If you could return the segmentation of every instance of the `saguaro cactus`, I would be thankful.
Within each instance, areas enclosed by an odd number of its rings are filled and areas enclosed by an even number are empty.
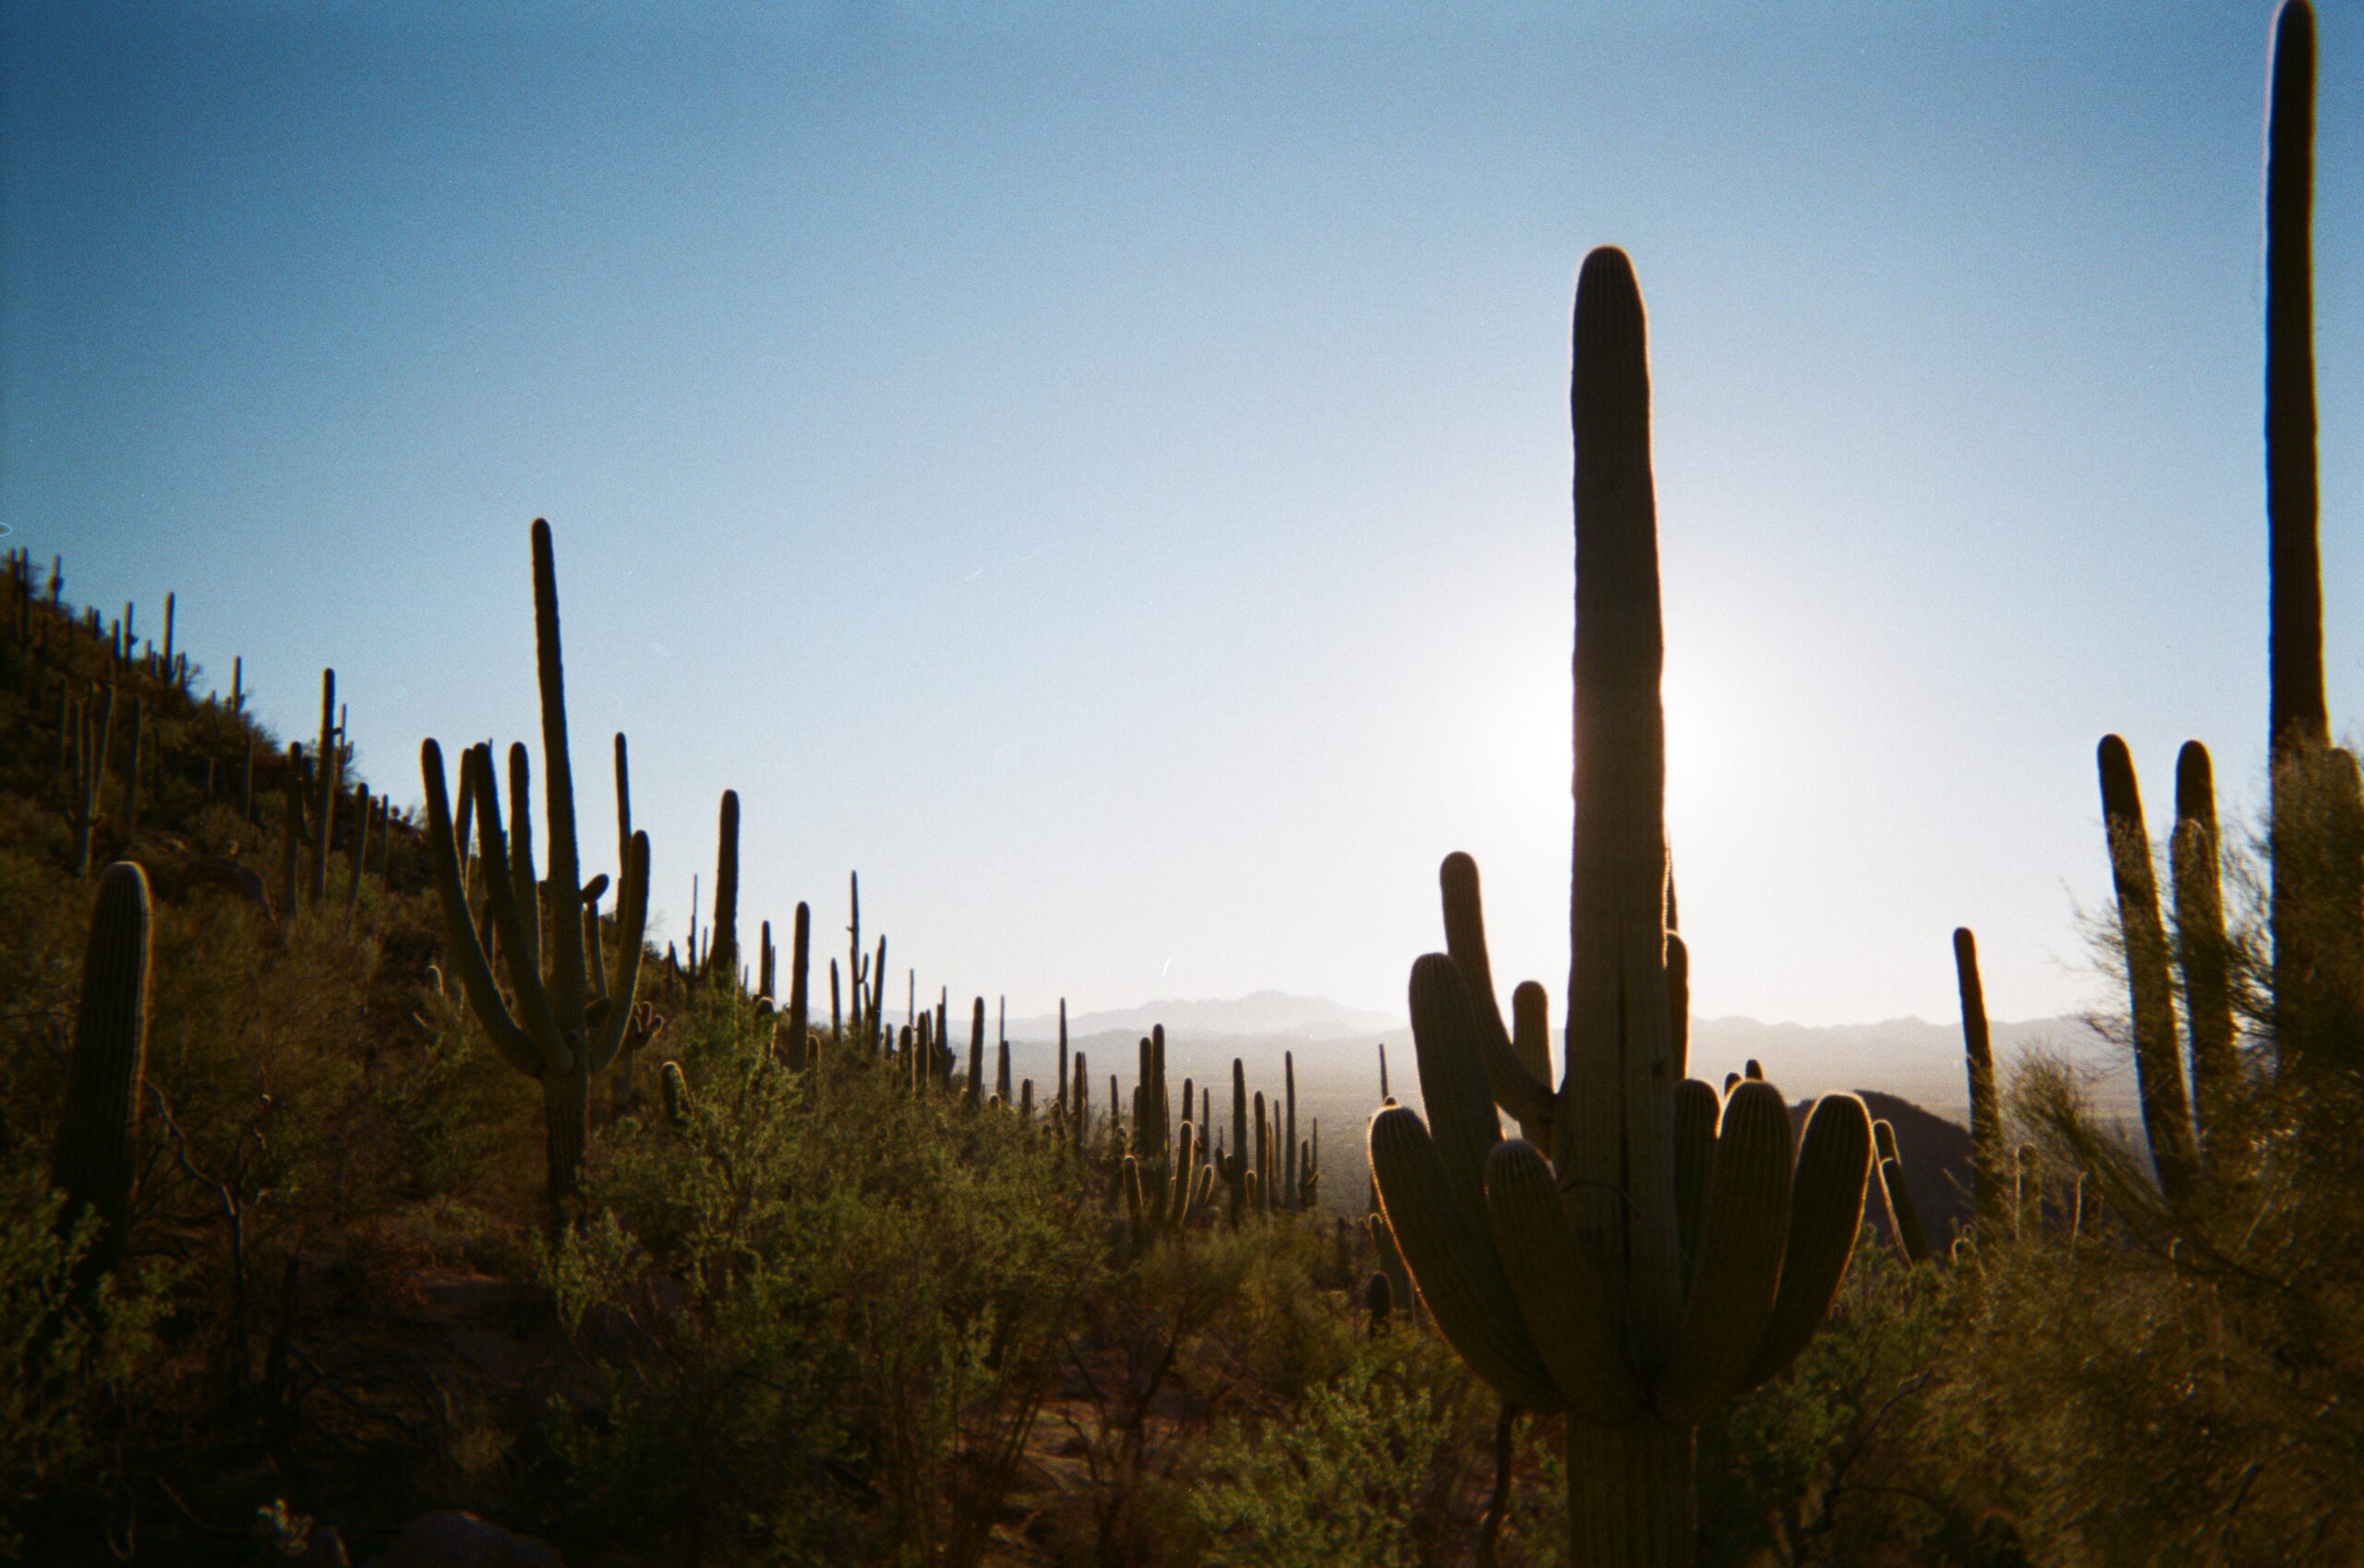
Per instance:
[[[321,709],[319,738],[314,761],[317,771],[318,800],[311,814],[308,903],[315,908],[325,904],[329,895],[330,865],[335,804],[340,778],[343,749],[338,735],[334,669],[323,669],[321,685]]]
[[[736,922],[739,875],[740,801],[735,790],[727,789],[721,795],[718,813],[716,885],[712,928],[706,964],[708,973],[721,983],[736,991],[740,966]]]
[[[2364,871],[2355,844],[2364,834],[2364,793],[2354,755],[2331,744],[2323,656],[2311,287],[2311,201],[2316,42],[2313,12],[2304,0],[2291,0],[2277,17],[2269,114],[2266,207],[2266,453],[2270,576],[2273,1038],[2281,1067],[2303,1084],[2310,1075],[2336,1085],[2364,1063]]]
[[[506,1061],[544,1085],[548,1187],[554,1215],[574,1188],[587,1140],[589,1078],[614,1061],[631,1025],[644,946],[649,884],[647,835],[630,828],[628,781],[621,736],[617,746],[619,957],[606,997],[595,1006],[587,989],[583,898],[565,711],[554,555],[549,525],[537,518],[532,525],[537,654],[546,778],[545,814],[550,842],[547,887],[536,873],[531,842],[529,770],[524,745],[510,749],[510,821],[504,826],[489,744],[469,748],[460,766],[473,775],[481,864],[514,1004],[503,996],[475,926],[464,889],[440,749],[431,738],[421,746],[428,816],[427,837],[445,923],[446,947],[472,1007]],[[550,917],[550,971],[541,972],[543,893]]]
[[[1719,1104],[1710,1085],[1684,1082],[1670,1002],[1660,624],[1643,307],[1629,261],[1609,247],[1586,257],[1576,295],[1572,413],[1575,442],[1575,814],[1566,1067],[1557,1092],[1528,1070],[1502,1022],[1487,964],[1473,865],[1457,855],[1444,868],[1448,948],[1412,966],[1410,1007],[1429,1122],[1405,1106],[1381,1110],[1370,1125],[1370,1157],[1388,1223],[1445,1338],[1513,1405],[1565,1412],[1572,1562],[1598,1568],[1670,1568],[1696,1559],[1694,1425],[1719,1404],[1785,1369],[1821,1322],[1854,1245],[1870,1164],[1870,1119],[1853,1096],[1825,1097],[1794,1152],[1786,1102],[1763,1080],[1742,1081]],[[1549,1130],[1550,1156],[1526,1139],[1502,1140],[1496,1103],[1525,1125]],[[1686,1165],[1700,1195],[1695,1229],[1686,1222]]]
[[[52,1177],[67,1200],[60,1221],[71,1224],[86,1214],[96,1215],[100,1229],[76,1283],[84,1289],[120,1265],[136,1172],[131,1137],[137,1119],[145,1056],[151,964],[151,898],[146,874],[136,862],[116,862],[100,878],[86,951],[80,1009],[77,1016],[64,1113],[52,1153]]]
[[[801,1051],[810,1030],[808,979],[810,947],[810,911],[808,903],[800,900],[795,910],[791,938],[788,1028],[790,1037]]]
[[[1970,1101],[1974,1206],[1982,1231],[1989,1236],[1999,1233],[2005,1212],[2002,1186],[2006,1165],[2002,1117],[1991,1046],[1991,1031],[1985,1009],[1973,932],[1958,927],[1953,935]],[[1884,1150],[1879,1157],[1884,1161],[1889,1157]]]

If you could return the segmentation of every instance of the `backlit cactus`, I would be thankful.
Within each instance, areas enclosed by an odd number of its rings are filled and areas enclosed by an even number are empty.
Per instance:
[[[736,921],[739,884],[740,800],[734,790],[725,790],[721,796],[718,811],[717,864],[713,921],[706,967],[709,975],[718,983],[736,988],[740,964]]]
[[[1874,1135],[1882,1192],[1889,1221],[1890,1234],[1907,1262],[1915,1264],[1929,1260],[1932,1255],[1925,1229],[1911,1193],[1891,1124],[1884,1120],[1874,1123]]]
[[[1695,1150],[1704,1171],[1695,1236],[1686,1238],[1679,1199],[1678,1092],[1683,1040],[1670,1006],[1661,635],[1643,307],[1627,258],[1606,247],[1586,257],[1576,296],[1572,411],[1575,442],[1575,826],[1566,1070],[1556,1092],[1526,1064],[1499,1015],[1477,912],[1475,867],[1457,856],[1443,874],[1449,949],[1413,965],[1409,1000],[1429,1121],[1404,1106],[1381,1110],[1370,1123],[1370,1154],[1388,1223],[1438,1327],[1477,1372],[1513,1405],[1565,1412],[1572,1562],[1606,1568],[1692,1563],[1697,1551],[1693,1426],[1720,1404],[1784,1369],[1821,1323],[1852,1249],[1872,1154],[1869,1118],[1853,1096],[1825,1097],[1794,1148],[1786,1102],[1768,1083],[1741,1081]],[[1550,1155],[1526,1139],[1502,1140],[1496,1104],[1550,1137]]]
[[[2005,1165],[2003,1125],[1974,935],[1968,928],[1956,928],[1953,939],[1965,1053],[1972,1150],[1973,1202],[1979,1224],[1990,1235],[1998,1233],[2007,1208],[2003,1193]]]
[[[618,959],[606,996],[595,1004],[589,991],[571,757],[567,735],[554,553],[549,524],[537,518],[531,529],[549,859],[547,879],[537,873],[532,850],[528,761],[523,744],[511,747],[510,820],[504,825],[489,744],[472,747],[462,757],[463,772],[472,773],[480,860],[510,988],[505,997],[474,924],[463,884],[441,754],[431,738],[422,744],[428,850],[443,911],[448,959],[495,1047],[512,1066],[540,1081],[544,1089],[549,1197],[555,1210],[574,1189],[587,1140],[589,1077],[614,1062],[632,1028],[650,887],[647,835],[632,830],[624,747],[619,736],[616,751],[620,874],[617,885]],[[544,901],[549,914],[551,968],[542,971]]]

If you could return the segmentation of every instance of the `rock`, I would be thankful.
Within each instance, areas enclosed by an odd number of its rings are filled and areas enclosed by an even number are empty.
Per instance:
[[[556,1551],[538,1540],[512,1534],[468,1513],[455,1511],[425,1515],[408,1525],[376,1562],[376,1568],[564,1568],[563,1561]]]

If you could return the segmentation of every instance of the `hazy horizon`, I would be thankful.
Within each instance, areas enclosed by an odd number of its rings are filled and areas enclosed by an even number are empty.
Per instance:
[[[654,840],[658,943],[685,931],[694,874],[710,901],[717,796],[743,798],[742,933],[812,901],[816,965],[841,949],[848,869],[893,973],[1037,1015],[1280,989],[1398,1015],[1411,959],[1440,946],[1436,863],[1467,849],[1484,870],[1497,975],[1565,988],[1570,597],[1565,332],[1574,269],[1594,243],[1631,251],[1649,306],[1667,631],[1670,826],[1698,1015],[1824,1024],[1955,1018],[1949,931],[1976,927],[1995,1017],[2042,1019],[2108,1004],[2074,919],[2108,897],[2093,747],[2123,732],[2162,811],[2180,741],[2208,741],[2232,819],[2258,800],[2265,710],[2260,117],[2270,6],[1827,7],[1776,22],[1748,8],[1337,17],[1312,7],[1034,7],[1013,18],[891,6],[307,9],[256,3],[130,14],[34,3],[0,13],[0,524],[84,604],[136,602],[149,634],[177,591],[180,643],[223,688],[239,654],[259,711],[286,737],[309,737],[322,665],[336,667],[368,784],[416,802],[421,738],[537,744],[526,524],[555,526],[578,790],[595,821],[609,808],[606,736],[632,736],[635,812]],[[2315,269],[2325,582],[2364,573],[2364,25],[2336,7],[2322,16]],[[2336,593],[2325,609],[2334,723],[2364,711],[2364,625]]]

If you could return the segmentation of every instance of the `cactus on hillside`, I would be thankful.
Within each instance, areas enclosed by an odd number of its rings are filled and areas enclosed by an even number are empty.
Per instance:
[[[966,1095],[968,1104],[972,1108],[981,1108],[983,1102],[983,1067],[984,1007],[983,998],[980,995],[974,999],[968,1056]]]
[[[1909,1264],[1928,1261],[1932,1255],[1925,1231],[1911,1194],[1891,1125],[1885,1120],[1876,1121],[1873,1128],[1881,1190],[1888,1216],[1891,1237]]]
[[[537,518],[532,527],[537,658],[545,766],[545,815],[550,842],[547,883],[536,871],[531,843],[528,760],[523,744],[511,747],[509,822],[504,826],[489,744],[470,747],[460,765],[473,776],[480,855],[510,987],[505,997],[477,934],[463,885],[440,750],[431,738],[421,745],[428,809],[427,839],[443,912],[448,959],[493,1043],[511,1066],[542,1082],[545,1106],[548,1194],[554,1212],[574,1189],[587,1140],[589,1077],[615,1061],[632,1026],[644,946],[649,887],[649,848],[646,834],[631,829],[625,752],[620,736],[616,750],[620,874],[617,882],[619,956],[607,997],[595,1003],[588,992],[574,802],[567,733],[554,555],[549,525]],[[551,968],[543,973],[541,920],[546,899],[550,918]]]
[[[800,901],[795,908],[791,932],[790,985],[786,1025],[790,1038],[801,1051],[810,1031],[808,972],[810,951],[810,911],[807,903]]]
[[[1387,1221],[1439,1329],[1510,1405],[1565,1413],[1570,1561],[1599,1568],[1666,1568],[1695,1561],[1695,1425],[1715,1407],[1784,1369],[1820,1325],[1851,1254],[1863,1209],[1872,1144],[1868,1115],[1853,1096],[1825,1096],[1795,1146],[1784,1097],[1759,1079],[1737,1084],[1701,1139],[1684,1139],[1678,1106],[1715,1092],[1683,1080],[1682,1034],[1670,1007],[1661,635],[1643,304],[1625,255],[1605,247],[1586,257],[1576,293],[1572,411],[1575,445],[1575,804],[1566,1069],[1556,1092],[1524,1064],[1499,1014],[1477,911],[1475,866],[1456,856],[1442,874],[1449,953],[1421,957],[1410,973],[1411,1012],[1428,1120],[1405,1106],[1383,1109],[1370,1122],[1370,1156]],[[1681,1166],[1692,1161],[1704,1176],[1695,1232],[1683,1226]],[[1549,1132],[1550,1152],[1501,1133],[1497,1106]]]
[[[308,904],[315,909],[326,903],[329,894],[330,864],[335,802],[338,790],[342,748],[338,739],[334,669],[323,669],[320,733],[313,758],[318,773],[315,782],[319,793],[308,821],[309,859]]]
[[[2130,754],[2125,742],[2114,734],[2104,737],[2097,753],[2103,804],[2132,1007],[2132,1030],[2139,1099],[2153,1164],[2170,1203],[2181,1210],[2197,1201],[2201,1169],[2178,1048],[2168,938],[2161,911],[2151,849]]]
[[[721,795],[718,814],[716,881],[710,941],[706,968],[721,984],[736,988],[740,964],[736,923],[739,874],[740,801],[734,790],[725,790]]]
[[[95,827],[103,817],[103,794],[106,758],[115,701],[115,687],[111,682],[106,688],[103,706],[94,689],[89,699],[75,705],[68,726],[75,735],[76,776],[72,799],[73,869],[78,877],[90,874]]]
[[[59,1223],[70,1225],[95,1215],[99,1229],[75,1284],[81,1292],[120,1265],[137,1171],[132,1135],[137,1121],[145,1060],[151,969],[151,918],[149,883],[143,868],[132,862],[116,862],[101,874],[90,923],[67,1076],[66,1103],[51,1155],[52,1180],[66,1200]]]
[[[1968,1080],[1972,1154],[1973,1201],[1979,1224],[1986,1235],[1998,1234],[2006,1209],[2002,1189],[2005,1165],[2003,1123],[1973,932],[1964,927],[1955,929],[1953,939]]]

